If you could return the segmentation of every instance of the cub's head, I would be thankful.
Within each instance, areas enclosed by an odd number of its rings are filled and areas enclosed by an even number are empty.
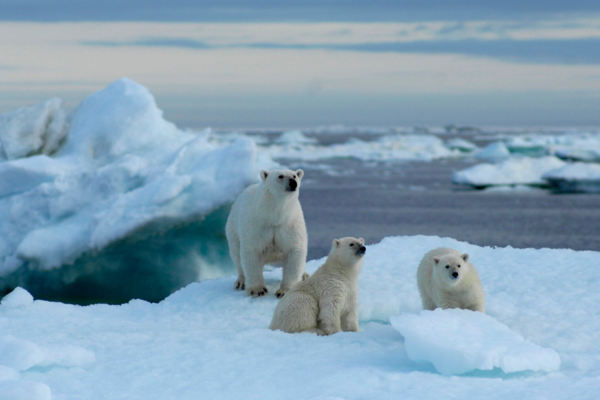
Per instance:
[[[461,255],[447,255],[435,257],[433,258],[434,266],[434,272],[441,281],[444,282],[450,286],[455,286],[459,284],[466,274],[470,267],[469,259],[469,255],[465,253]]]
[[[274,195],[281,194],[298,194],[304,171],[301,169],[294,171],[286,169],[280,170],[270,170],[272,171],[261,170],[260,175],[263,183]]]
[[[365,242],[363,238],[358,239],[350,237],[339,239],[333,239],[332,248],[330,252],[330,256],[334,256],[345,264],[353,265],[362,260],[366,252]]]

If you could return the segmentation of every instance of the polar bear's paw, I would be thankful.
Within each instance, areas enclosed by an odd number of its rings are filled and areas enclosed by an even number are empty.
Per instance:
[[[308,273],[304,272],[302,276],[302,281],[303,281],[309,278],[311,276]]]
[[[265,295],[268,293],[268,289],[264,286],[258,286],[256,287],[247,289],[248,294],[253,297],[260,297]]]
[[[277,298],[282,298],[286,294],[288,290],[286,289],[281,288],[275,292],[277,293],[275,294]]]
[[[237,290],[245,290],[245,277],[238,277],[234,285],[234,288]]]

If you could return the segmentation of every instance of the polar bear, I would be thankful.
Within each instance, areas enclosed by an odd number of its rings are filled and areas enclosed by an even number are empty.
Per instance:
[[[427,253],[422,260],[417,270],[417,281],[424,309],[428,310],[453,308],[468,309],[485,313],[485,296],[479,276],[475,268],[469,261],[469,255],[449,248],[437,248]]]
[[[326,261],[312,276],[294,286],[279,303],[275,310],[270,329],[274,330],[278,329],[288,333],[305,332],[312,332],[322,335],[329,335],[341,331],[348,331],[359,332],[358,317],[358,276],[361,270],[366,249],[362,238],[357,239],[350,237],[340,239],[335,239],[332,244],[332,248]]]
[[[304,278],[308,238],[302,209],[298,199],[300,186],[304,173],[301,169],[295,171],[285,170],[260,171],[261,181],[245,189],[234,202],[225,227],[231,256],[238,271],[238,278],[235,284],[235,289],[244,290],[253,297],[263,296],[268,292],[263,277],[264,264],[280,262],[283,266],[283,278],[279,290],[275,293],[278,298],[283,297],[293,284]]]

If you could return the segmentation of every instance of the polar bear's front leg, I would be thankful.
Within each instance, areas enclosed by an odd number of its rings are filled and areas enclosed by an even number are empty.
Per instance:
[[[253,253],[247,250],[242,250],[241,259],[242,268],[246,278],[246,293],[251,296],[256,297],[262,296],[268,293],[268,291],[265,285],[263,274],[264,263]]]
[[[296,250],[290,252],[283,263],[283,273],[282,282],[279,289],[276,293],[276,297],[281,298],[287,293],[295,283],[308,277],[304,277],[305,273],[306,251],[302,250]]]
[[[318,322],[319,320],[319,326],[323,331],[325,335],[330,335],[339,332],[341,329],[341,317],[340,313],[342,308],[343,299],[339,296],[325,296],[319,299],[319,309],[320,307]]]
[[[358,313],[358,300],[354,295],[350,295],[347,303],[348,309],[341,315],[341,327],[344,332],[359,332]]]

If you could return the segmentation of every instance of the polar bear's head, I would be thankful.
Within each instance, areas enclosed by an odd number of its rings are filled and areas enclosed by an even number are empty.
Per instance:
[[[330,252],[330,257],[334,257],[342,263],[342,264],[352,266],[356,265],[359,260],[361,262],[366,252],[365,242],[363,238],[358,239],[350,237],[340,239],[334,239],[332,243],[332,248]]]
[[[262,170],[260,174],[262,182],[273,195],[298,194],[302,178],[304,174],[303,170],[301,169],[294,171],[286,169],[280,170],[272,170],[270,171]]]
[[[471,267],[469,260],[469,255],[465,253],[466,254],[458,255],[450,254],[442,256],[433,257],[434,266],[434,273],[438,280],[450,286],[455,286],[462,282],[467,273]]]

